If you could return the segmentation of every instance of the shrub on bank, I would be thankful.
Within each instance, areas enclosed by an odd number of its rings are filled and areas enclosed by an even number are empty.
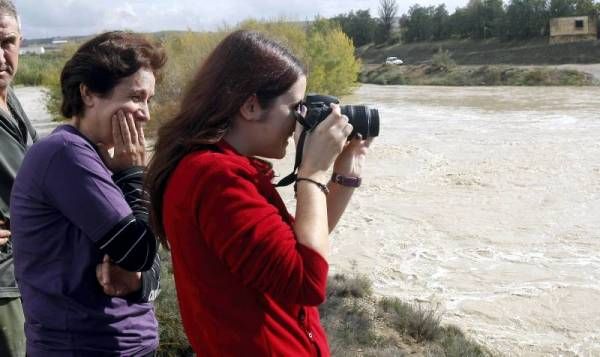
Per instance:
[[[441,67],[441,63],[427,65],[389,66],[382,65],[373,69],[368,69],[362,72],[359,78],[362,83],[404,85],[432,85],[455,86],[587,86],[600,84],[592,76],[586,73],[573,70],[566,70],[540,67],[528,68],[486,65],[482,66],[465,66]]]
[[[456,62],[452,59],[450,54],[448,50],[444,50],[440,47],[437,53],[432,56],[432,64],[431,68],[435,71],[447,72],[456,66]]]

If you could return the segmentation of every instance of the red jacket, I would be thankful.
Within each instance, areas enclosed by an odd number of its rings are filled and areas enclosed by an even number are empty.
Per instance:
[[[260,160],[240,155],[224,141],[220,141],[212,150],[202,150],[189,154],[181,161],[169,180],[164,196],[163,221],[172,252],[173,268],[183,324],[192,347],[199,356],[329,356],[328,346],[317,308],[325,299],[328,264],[317,252],[298,243],[292,228],[293,219],[271,182],[273,175],[270,165]]]

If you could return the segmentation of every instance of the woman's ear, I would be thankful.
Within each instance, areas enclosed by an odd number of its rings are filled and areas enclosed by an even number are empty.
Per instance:
[[[80,86],[80,93],[83,103],[86,107],[93,107],[94,105],[94,95],[90,90],[85,84],[81,83]]]
[[[259,120],[261,117],[262,109],[255,93],[247,98],[240,109],[240,113],[241,117],[245,120],[254,121]]]

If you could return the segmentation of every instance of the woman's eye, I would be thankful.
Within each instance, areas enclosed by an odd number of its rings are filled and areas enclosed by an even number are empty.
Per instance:
[[[132,101],[136,102],[140,102],[141,101],[141,97],[139,96],[133,96],[131,97]]]

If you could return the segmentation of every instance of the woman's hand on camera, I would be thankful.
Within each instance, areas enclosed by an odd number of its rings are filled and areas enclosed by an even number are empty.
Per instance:
[[[369,148],[374,138],[373,137],[363,140],[362,135],[360,134],[356,134],[358,135],[348,142],[347,142],[343,150],[334,162],[334,172],[345,176],[356,177],[361,177],[364,164]]]
[[[140,121],[134,120],[134,116],[132,112],[126,113],[120,109],[112,118],[112,130],[114,146],[114,155],[110,155],[106,146],[102,143],[98,143],[98,147],[102,155],[105,162],[111,171],[118,172],[133,166],[146,166],[146,158],[145,139],[142,125]]]
[[[336,104],[331,105],[332,110],[331,114],[320,123],[316,127],[306,138],[301,166],[299,170],[299,176],[304,177],[311,177],[326,174],[336,158],[342,151],[347,140],[348,135],[352,132],[353,128],[349,123],[347,117],[341,114],[340,106]]]

